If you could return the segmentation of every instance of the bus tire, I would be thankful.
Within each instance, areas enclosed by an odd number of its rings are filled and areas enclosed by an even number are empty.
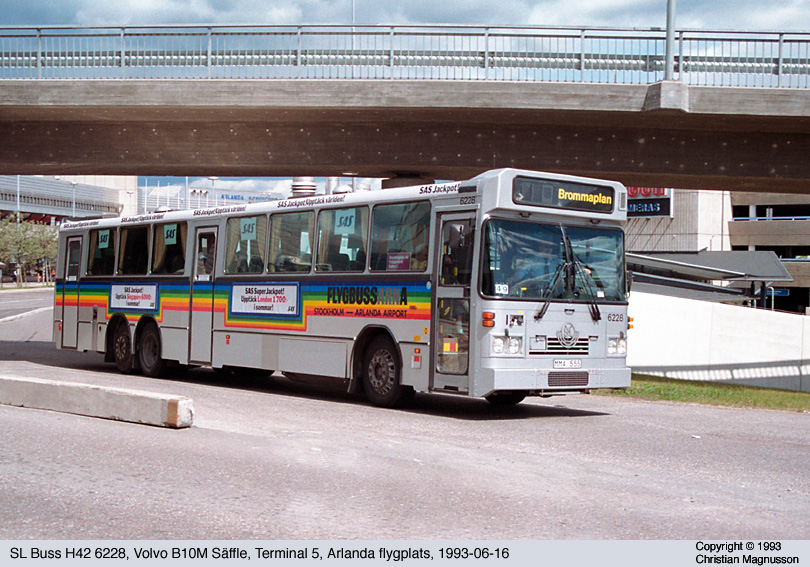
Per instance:
[[[499,393],[491,394],[485,397],[488,402],[494,406],[501,407],[517,405],[525,399],[526,395],[521,392],[503,392]]]
[[[159,329],[155,324],[149,323],[140,334],[137,352],[140,365],[143,374],[149,377],[158,377],[163,375],[166,368],[166,362],[162,357],[162,347]]]
[[[122,320],[116,328],[113,337],[113,344],[112,344],[114,359],[117,368],[121,373],[128,374],[132,373],[134,369],[134,354],[132,348],[132,343],[129,330],[129,325],[126,320]]]
[[[401,385],[401,369],[398,353],[393,343],[387,337],[377,337],[370,343],[365,352],[363,372],[363,384],[366,395],[370,402],[376,406],[391,408],[400,406],[413,397],[413,388]]]

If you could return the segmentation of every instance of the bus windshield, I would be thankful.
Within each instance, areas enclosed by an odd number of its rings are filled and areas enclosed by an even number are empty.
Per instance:
[[[541,224],[494,219],[488,222],[484,234],[484,255],[482,289],[484,295],[507,298],[520,298],[542,301],[557,299],[561,300],[591,302],[622,302],[626,299],[623,234],[621,230],[589,227]]]

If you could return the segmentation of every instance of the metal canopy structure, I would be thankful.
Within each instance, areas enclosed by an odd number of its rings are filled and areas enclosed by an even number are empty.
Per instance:
[[[628,254],[628,258],[632,257],[638,259],[640,265],[645,265],[652,268],[667,269],[682,275],[690,275],[701,280],[720,280],[738,282],[788,282],[794,280],[773,251],[707,251],[703,250],[689,253],[656,253],[643,256]]]
[[[764,298],[763,289],[774,283],[794,281],[773,251],[699,251],[692,253],[658,253],[646,255],[627,253],[627,262],[634,281],[634,289],[656,294],[711,301],[746,301],[758,295]],[[729,285],[714,285],[714,281],[726,281]]]

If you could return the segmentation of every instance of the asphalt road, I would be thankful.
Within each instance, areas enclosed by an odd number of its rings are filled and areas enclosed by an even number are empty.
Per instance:
[[[0,289],[0,322],[19,315],[30,312],[34,310],[52,306],[54,293],[53,288],[30,288],[12,289],[14,284],[5,283],[3,289]]]
[[[293,383],[280,376],[256,380],[223,379],[207,369],[193,370],[181,379],[163,380],[117,374],[95,354],[59,352],[50,344],[50,312],[40,311],[0,323],[0,375],[33,376],[185,395],[195,400],[195,426],[180,431],[0,405],[0,539],[560,539],[810,539],[810,414],[718,408],[590,396],[529,400],[513,408],[497,409],[482,400],[418,394],[412,408],[396,411],[381,409],[341,392]],[[42,293],[43,305],[51,305],[52,297]]]

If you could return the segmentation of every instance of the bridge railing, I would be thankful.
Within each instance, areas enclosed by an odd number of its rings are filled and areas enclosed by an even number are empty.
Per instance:
[[[418,26],[221,26],[199,27],[0,28],[0,79],[393,79],[527,81],[649,84],[664,79],[665,57],[665,31],[656,29]],[[695,85],[810,88],[810,33],[722,32],[678,30],[674,58],[675,79]]]

